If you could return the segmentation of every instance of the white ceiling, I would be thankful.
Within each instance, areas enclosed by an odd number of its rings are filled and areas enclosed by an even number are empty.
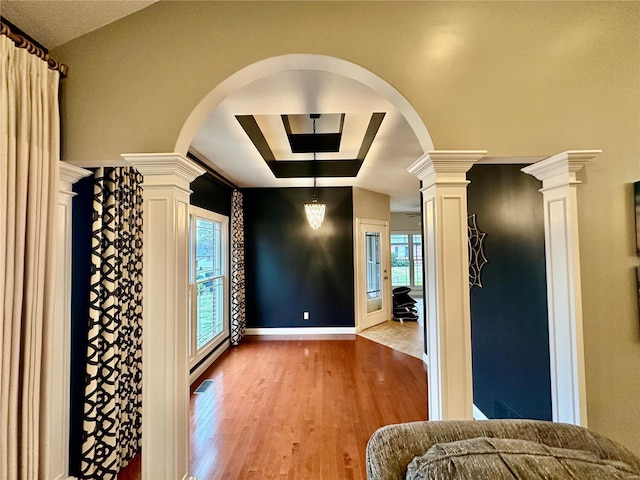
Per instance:
[[[422,151],[412,130],[404,118],[386,99],[357,81],[338,75],[319,71],[299,70],[278,73],[255,82],[227,97],[205,121],[193,140],[192,149],[199,153],[201,158],[236,184],[245,187],[279,187],[312,186],[313,179],[276,179],[246,134],[237,121],[235,115],[325,114],[346,113],[349,120],[345,122],[340,158],[354,158],[368,120],[373,112],[386,112],[385,117],[357,178],[322,178],[318,180],[318,186],[354,186],[390,195],[392,211],[419,211],[419,185],[417,179],[406,171],[407,167],[422,155]],[[158,0],[44,0],[0,0],[0,14],[47,48],[51,49],[144,8]],[[258,121],[277,158],[309,158],[309,155],[294,155],[289,152],[283,128],[276,122],[257,117]],[[331,159],[333,154],[318,154],[318,159]]]
[[[294,70],[276,73],[250,84],[228,97],[209,115],[192,141],[192,149],[215,169],[241,187],[289,187],[312,186],[313,178],[276,178],[236,119],[234,115],[254,115],[277,160],[312,160],[312,154],[292,154],[282,122],[278,122],[280,114],[346,114],[340,153],[317,153],[318,160],[355,159],[372,112],[386,112],[385,117],[357,177],[353,178],[318,178],[318,186],[354,186],[390,195],[393,211],[419,211],[419,181],[405,170],[422,155],[422,150],[414,133],[404,118],[391,103],[368,87],[356,81],[333,73],[305,70]]]

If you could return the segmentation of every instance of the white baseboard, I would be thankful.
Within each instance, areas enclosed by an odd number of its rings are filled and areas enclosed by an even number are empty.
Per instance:
[[[268,336],[269,335],[332,335],[355,334],[356,330],[355,327],[294,327],[290,328],[247,328],[245,332],[246,335]]]
[[[197,380],[204,371],[211,366],[211,365],[222,353],[228,349],[230,345],[230,341],[226,340],[223,344],[208,357],[207,360],[197,367],[194,371],[190,373],[189,380],[190,384]]]
[[[473,418],[476,420],[488,420],[488,418],[474,403],[473,405]]]

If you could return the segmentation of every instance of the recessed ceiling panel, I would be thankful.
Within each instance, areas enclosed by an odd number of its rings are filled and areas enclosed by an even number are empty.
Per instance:
[[[313,117],[317,120],[324,115],[318,113],[310,115],[312,133],[292,133],[291,123],[287,114],[281,114],[282,123],[289,145],[288,151],[278,150],[278,154],[291,152],[288,158],[281,159],[274,155],[268,138],[263,129],[269,133],[271,138],[279,137],[279,130],[271,116],[236,115],[237,120],[261,156],[276,178],[333,177],[356,177],[374,140],[386,113],[382,112],[374,112],[370,117],[367,127],[361,137],[357,155],[345,159],[340,148],[340,139],[345,121],[345,114],[341,114],[339,123],[332,128],[340,128],[339,132],[318,133],[317,126],[314,133]],[[329,160],[317,157],[327,152],[334,152],[343,157]],[[297,153],[311,153],[311,160],[306,160],[295,159],[291,156]],[[309,127],[297,117],[294,122],[299,130]],[[325,124],[324,129],[331,128]]]
[[[389,101],[370,88],[355,80],[332,73],[314,70],[287,70],[259,79],[240,88],[225,98],[203,122],[191,145],[212,168],[221,172],[240,187],[307,187],[313,185],[312,171],[307,163],[296,162],[313,160],[313,153],[293,153],[281,115],[299,115],[301,133],[311,125],[310,113],[319,113],[333,121],[334,125],[326,128],[317,122],[317,131],[327,133],[335,132],[335,124],[341,113],[345,113],[339,152],[317,153],[320,187],[339,186],[352,186],[390,195],[392,211],[416,211],[420,206],[418,178],[407,172],[407,168],[423,154],[422,148],[408,123]],[[252,115],[274,160],[268,164],[235,116]],[[386,113],[362,164],[358,160],[367,131],[376,126],[370,122],[375,112]],[[323,162],[339,162],[331,169],[336,176],[328,176]]]
[[[345,114],[314,114],[281,115],[281,118],[286,132],[290,147],[292,153],[335,153],[340,152],[340,147],[344,122]]]
[[[287,134],[306,134],[313,133],[313,123],[312,114],[287,114],[282,116],[282,121],[288,125]],[[316,119],[316,133],[324,134],[333,133],[341,133],[345,115],[344,113],[321,113]]]
[[[292,153],[336,153],[340,151],[341,133],[318,133],[316,134],[294,134],[288,135],[288,139],[290,147]]]

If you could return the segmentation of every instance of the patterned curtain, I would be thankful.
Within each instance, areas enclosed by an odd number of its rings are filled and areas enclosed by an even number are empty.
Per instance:
[[[119,470],[125,466],[139,450],[141,438],[142,279],[142,176],[133,168],[99,168],[95,174],[92,239],[92,263],[85,395],[83,417],[83,435],[81,473],[83,479],[115,479]]]
[[[233,191],[232,199],[231,226],[232,245],[231,258],[231,345],[238,345],[244,335],[246,326],[245,301],[245,268],[244,245],[244,231],[243,198],[242,192],[237,189]]]

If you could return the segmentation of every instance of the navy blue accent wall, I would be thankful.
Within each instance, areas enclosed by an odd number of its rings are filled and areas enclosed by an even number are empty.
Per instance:
[[[73,198],[72,217],[72,280],[71,325],[70,406],[70,443],[69,447],[70,463],[70,475],[79,476],[80,470],[82,435],[82,418],[85,381],[85,369],[88,328],[89,302],[89,289],[91,273],[91,241],[93,188],[94,180],[93,175],[78,181],[74,186],[74,191],[78,194]]]
[[[190,185],[192,192],[190,196],[190,203],[195,206],[223,215],[231,217],[231,202],[232,188],[228,186],[208,173],[205,174],[195,179]]]
[[[482,272],[482,289],[476,286],[471,289],[471,305],[474,403],[490,418],[518,418],[551,419],[551,401],[545,265],[543,211],[542,196],[537,190],[542,186],[536,179],[521,172],[519,165],[476,165],[469,171],[468,214],[476,213],[478,228],[487,234],[485,238],[485,254],[488,260]]]
[[[354,327],[353,205],[352,187],[318,188],[318,197],[328,204],[324,224],[317,231],[311,228],[306,219],[303,204],[311,200],[313,193],[311,188],[254,189],[243,189],[245,212],[246,310],[248,327]],[[303,311],[311,312],[309,320],[303,320]]]

